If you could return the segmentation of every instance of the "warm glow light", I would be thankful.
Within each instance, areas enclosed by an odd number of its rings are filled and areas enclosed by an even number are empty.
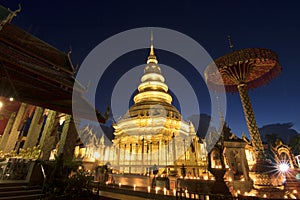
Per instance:
[[[168,91],[168,87],[165,83],[156,81],[146,81],[148,82],[144,82],[139,85],[138,88],[139,91],[146,90],[144,89],[149,88],[149,85],[153,90],[153,88],[158,89],[162,88],[166,93]]]
[[[157,100],[166,102],[170,104],[171,104],[172,100],[172,97],[167,93],[160,92],[156,91],[144,91],[146,92],[138,93],[134,98],[134,102],[137,103],[141,102],[141,101],[149,99],[154,100],[154,99]]]
[[[176,189],[173,189],[173,195],[176,196]]]
[[[3,106],[3,104],[0,100],[0,108],[4,107]]]
[[[244,177],[243,179],[242,177],[241,181],[245,181]]]
[[[297,194],[297,190],[293,190],[293,193],[296,194]]]
[[[250,196],[255,197],[257,195],[254,193],[249,193]]]
[[[108,185],[108,183],[110,182],[106,181],[106,185]]]
[[[229,178],[228,181],[231,182],[232,180],[232,178]]]
[[[13,102],[11,101],[14,101],[14,99],[15,98],[11,97],[10,96],[9,101]]]
[[[155,187],[155,189],[156,195],[160,189],[160,187]]]
[[[267,195],[265,194],[264,193],[263,198],[267,198]]]
[[[167,189],[165,187],[164,189],[164,195],[168,194],[167,193]]]
[[[65,117],[63,116],[59,118],[59,124],[62,125],[65,120]]]
[[[134,187],[133,185],[134,188],[134,192],[136,189],[136,185],[134,183]]]
[[[241,193],[240,190],[237,190],[237,193],[240,194]]]
[[[149,187],[148,185],[148,193],[150,193],[151,189],[150,185]]]
[[[123,186],[121,185],[123,184],[119,183],[119,187]]]
[[[289,169],[289,165],[287,163],[283,162],[279,164],[278,167],[279,171],[283,173],[286,173]]]
[[[188,190],[186,188],[185,193],[185,195],[188,199],[189,197]]]
[[[100,156],[99,152],[94,152],[94,156],[97,160],[98,158],[99,160]]]
[[[148,73],[144,75],[143,75],[141,79],[142,82],[145,82],[149,80],[159,80],[161,82],[165,82],[165,80],[163,76],[159,74],[153,73]]]

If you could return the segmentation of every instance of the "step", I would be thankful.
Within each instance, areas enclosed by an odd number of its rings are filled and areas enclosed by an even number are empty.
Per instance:
[[[4,187],[17,186],[28,186],[29,183],[28,182],[20,181],[5,181],[1,180],[0,183],[0,188]]]
[[[21,185],[19,186],[0,186],[0,193],[3,192],[11,191],[24,190],[36,189],[40,189],[42,187],[38,186],[29,186]]]
[[[43,199],[41,198],[45,195],[41,194],[30,194],[32,195],[28,195],[14,196],[4,197],[0,197],[0,200],[38,200]]]
[[[29,195],[34,194],[38,194],[42,193],[42,190],[40,189],[32,189],[26,190],[26,189],[24,190],[20,189],[22,190],[10,191],[0,192],[0,197],[18,196]]]
[[[16,191],[21,189],[24,190],[28,187],[26,186],[3,186],[5,187],[1,186],[0,187],[0,194],[1,192],[12,191]]]

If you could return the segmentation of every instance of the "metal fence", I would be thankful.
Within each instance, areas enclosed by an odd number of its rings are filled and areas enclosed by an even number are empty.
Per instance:
[[[211,194],[195,193],[187,192],[186,190],[180,189],[176,191],[176,199],[179,200],[196,200],[194,199],[201,200],[258,200],[262,199],[258,197],[244,196],[237,196],[239,197],[221,195],[217,194]]]

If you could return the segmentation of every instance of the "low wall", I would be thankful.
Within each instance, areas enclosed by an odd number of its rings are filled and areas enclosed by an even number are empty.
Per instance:
[[[111,177],[112,175],[115,184],[118,185],[120,182],[123,185],[132,186],[136,185],[136,187],[147,187],[151,185],[151,182],[152,178],[148,176],[137,175],[127,174],[112,174]]]

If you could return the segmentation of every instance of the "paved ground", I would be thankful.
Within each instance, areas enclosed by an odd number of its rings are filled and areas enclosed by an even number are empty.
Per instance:
[[[150,199],[144,198],[128,195],[123,194],[115,193],[104,191],[99,191],[100,199],[107,200],[152,200]]]

